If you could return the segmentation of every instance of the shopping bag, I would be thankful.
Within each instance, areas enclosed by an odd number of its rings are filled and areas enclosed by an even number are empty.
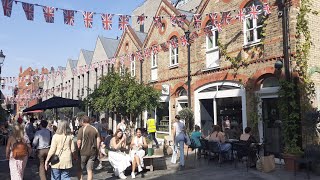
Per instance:
[[[173,146],[173,151],[171,161],[171,163],[176,164],[177,160],[177,150],[176,146]]]
[[[269,172],[273,171],[275,168],[275,162],[274,155],[270,155],[268,156],[263,156],[258,158],[256,166],[257,170],[268,173]]]

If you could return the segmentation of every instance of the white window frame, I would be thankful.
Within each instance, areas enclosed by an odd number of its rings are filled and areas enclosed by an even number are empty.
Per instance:
[[[130,69],[131,77],[134,77],[136,74],[136,67],[135,62],[135,58],[134,56],[130,63]]]
[[[213,27],[212,28],[211,30],[212,36],[208,37],[207,35],[206,38],[206,52],[209,53],[218,49],[219,48],[217,43],[216,45],[216,37],[217,39],[216,35],[217,29]],[[212,48],[210,48],[208,47],[209,39],[211,37],[213,41],[212,44]]]
[[[169,58],[170,62],[170,66],[176,66],[180,63],[178,63],[179,56],[179,52],[178,47],[177,47],[173,49],[172,48],[172,46],[170,43],[170,56]],[[172,63],[172,58],[174,58],[174,63]],[[172,53],[172,49],[174,52],[174,54]],[[173,39],[172,37],[171,40]]]
[[[157,68],[157,54],[154,54],[152,51],[151,56],[151,69]]]
[[[243,36],[244,40],[244,46],[249,46],[255,44],[260,43],[261,39],[258,39],[258,31],[256,31],[264,25],[262,24],[258,26],[258,21],[259,17],[258,19],[251,18],[251,16],[252,15],[248,14],[245,16],[245,20],[243,22],[243,30],[244,38]],[[253,29],[253,41],[248,41],[247,38],[247,33],[249,33],[250,35],[250,31],[252,31]],[[251,21],[252,21],[252,27],[251,29],[247,29],[246,23],[248,19]],[[259,10],[259,13],[261,13],[261,10]],[[261,17],[262,19],[262,16]]]
[[[120,64],[120,75],[124,75],[125,71],[125,68],[124,63],[122,64]]]

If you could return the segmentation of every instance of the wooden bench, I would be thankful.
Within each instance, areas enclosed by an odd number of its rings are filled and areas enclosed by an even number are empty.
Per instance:
[[[150,166],[146,166],[146,169],[150,169],[150,171],[154,171],[154,169],[153,160],[156,159],[162,158],[165,156],[163,155],[155,155],[149,156],[147,155],[143,157],[143,159],[147,159],[150,160]]]

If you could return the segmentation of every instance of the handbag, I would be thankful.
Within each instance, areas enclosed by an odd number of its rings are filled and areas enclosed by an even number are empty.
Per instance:
[[[191,142],[189,137],[187,133],[184,134],[185,138],[185,144],[189,146],[191,145]]]
[[[256,165],[257,170],[259,170],[259,171],[267,173],[273,171],[275,168],[275,162],[274,155],[271,155],[267,156],[261,156],[263,157],[257,156],[258,158]]]
[[[54,165],[60,162],[60,159],[59,159],[62,153],[63,148],[67,137],[66,135],[64,142],[63,141],[63,146],[60,151],[59,154],[59,155],[54,154],[50,159],[51,165]]]

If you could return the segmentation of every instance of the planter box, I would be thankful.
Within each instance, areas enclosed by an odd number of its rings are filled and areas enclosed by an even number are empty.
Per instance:
[[[299,165],[297,164],[295,165],[295,159],[296,160],[300,157],[296,155],[287,154],[283,154],[283,158],[285,163],[285,169],[288,171],[292,171],[296,170],[294,169],[299,170]],[[293,166],[297,166],[295,167]]]

